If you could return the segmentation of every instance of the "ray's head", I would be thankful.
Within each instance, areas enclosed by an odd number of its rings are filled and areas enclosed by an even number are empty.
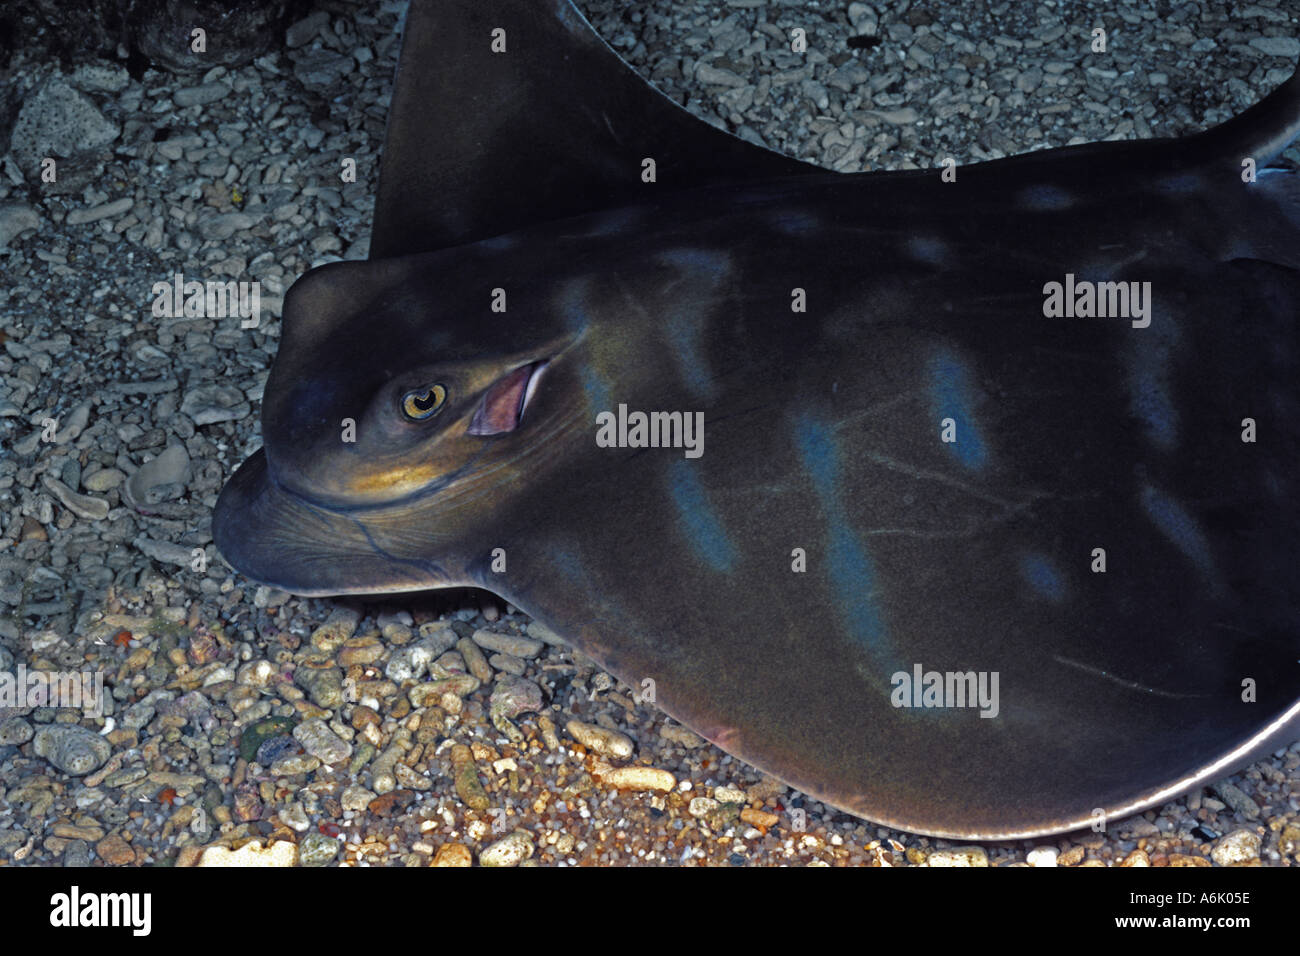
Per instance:
[[[263,408],[264,443],[273,476],[287,489],[327,507],[356,508],[385,504],[428,493],[476,473],[475,466],[516,455],[531,436],[520,431],[526,415],[531,423],[537,393],[556,342],[526,342],[527,330],[490,314],[485,294],[471,316],[468,306],[405,269],[395,285],[386,281],[396,270],[388,263],[339,263],[314,271],[294,286],[287,303],[280,353],[268,383]]]
[[[241,467],[221,495],[214,520],[214,537],[227,560],[250,578],[300,593],[358,593],[468,583],[451,543],[483,520],[483,509],[511,497],[514,479],[546,457],[548,442],[566,427],[573,413],[548,385],[551,372],[573,335],[547,333],[546,322],[490,311],[491,284],[464,281],[471,262],[436,254],[375,262],[340,262],[313,270],[293,285],[286,299],[279,352],[267,384],[262,410],[263,450]]]

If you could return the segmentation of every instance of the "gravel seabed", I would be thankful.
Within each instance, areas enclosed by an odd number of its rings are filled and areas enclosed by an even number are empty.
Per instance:
[[[702,742],[546,632],[488,596],[461,592],[378,602],[306,600],[256,586],[229,570],[211,544],[210,512],[223,481],[258,444],[258,404],[277,342],[282,291],[313,264],[365,255],[402,3],[337,4],[291,31],[293,44],[239,69],[186,78],[150,71],[138,82],[112,64],[59,76],[33,51],[10,63],[12,90],[24,104],[47,97],[61,137],[100,148],[61,166],[58,186],[43,185],[30,161],[42,145],[29,128],[0,146],[0,335],[0,669],[101,670],[113,701],[106,719],[45,707],[0,709],[0,865],[304,864],[1073,865],[1295,865],[1300,858],[1300,743],[1227,780],[1098,832],[974,846],[880,828],[820,805]],[[840,171],[931,167],[950,155],[960,164],[1074,142],[1185,134],[1234,115],[1288,76],[1300,51],[1300,23],[1284,4],[907,3],[866,4],[704,0],[634,4],[588,0],[578,5],[632,65],[692,111],[751,140]],[[259,280],[265,321],[254,330],[229,320],[152,317],[153,285],[180,270],[189,278]],[[340,158],[357,158],[358,182],[339,182]],[[1108,54],[1088,51],[1095,26],[1107,29]],[[809,52],[790,53],[790,30],[806,30]]]

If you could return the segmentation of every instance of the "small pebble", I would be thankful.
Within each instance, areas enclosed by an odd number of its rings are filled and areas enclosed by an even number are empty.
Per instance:
[[[343,764],[352,755],[352,746],[333,732],[325,721],[317,718],[305,721],[294,729],[293,735],[308,753],[319,759],[321,763],[328,765]]]
[[[1248,862],[1260,858],[1261,838],[1254,830],[1242,828],[1229,833],[1220,839],[1211,852],[1212,861],[1220,866],[1229,866],[1235,864]]]
[[[454,785],[457,793],[467,806],[476,810],[486,810],[491,803],[479,779],[476,765],[469,747],[462,745],[457,745],[452,748],[451,759],[452,763]]]
[[[535,848],[533,838],[527,831],[515,830],[510,834],[484,848],[479,857],[480,866],[505,867],[516,866],[533,855]]]
[[[0,745],[21,745],[32,739],[34,732],[32,727],[25,719],[16,716],[0,722]]]
[[[470,674],[483,684],[492,681],[494,673],[478,645],[473,641],[467,638],[462,638],[456,643],[456,648],[464,660]]]
[[[780,820],[779,815],[748,807],[740,811],[739,816],[742,821],[752,826],[766,830],[776,825]]]
[[[476,630],[471,639],[480,647],[517,658],[530,659],[539,655],[544,646],[543,641],[506,634],[501,634],[485,630]]]
[[[1047,846],[1039,846],[1030,851],[1025,858],[1031,867],[1056,867],[1058,863],[1058,851],[1055,847]]]
[[[439,847],[431,863],[435,867],[472,867],[473,859],[470,849],[462,844],[456,843],[448,843]]]
[[[298,848],[296,844],[286,841],[275,841],[264,848],[259,841],[253,841],[234,851],[222,846],[212,846],[207,848],[198,862],[199,867],[292,867],[298,862]]]
[[[341,843],[336,839],[319,832],[310,832],[305,835],[299,844],[298,859],[300,865],[306,867],[318,867],[326,865],[336,857]]]
[[[650,767],[636,766],[609,768],[597,766],[591,773],[603,784],[616,789],[641,791],[648,790],[671,791],[676,785],[676,779],[673,774],[665,770]]]
[[[1213,789],[1228,806],[1249,820],[1254,820],[1259,817],[1260,811],[1258,804],[1247,794],[1235,785],[1226,780],[1215,785]]]
[[[369,812],[380,817],[386,817],[402,813],[414,802],[416,796],[414,792],[404,789],[397,789],[384,794],[373,799],[367,806]]]
[[[986,851],[980,846],[966,846],[949,849],[937,850],[930,853],[926,860],[926,865],[932,867],[987,867],[989,863]]]
[[[321,625],[312,632],[310,639],[312,646],[326,653],[333,654],[352,636],[360,620],[360,613],[356,610],[345,606],[335,608]]]
[[[575,720],[567,721],[566,729],[570,736],[590,750],[603,755],[620,759],[628,759],[634,754],[634,746],[632,740],[620,732]]]
[[[1080,864],[1084,859],[1086,852],[1085,848],[1081,846],[1074,846],[1059,855],[1057,859],[1057,866],[1070,867]]]
[[[123,838],[119,833],[115,832],[106,836],[95,845],[95,854],[109,866],[125,866],[136,862],[136,852]]]

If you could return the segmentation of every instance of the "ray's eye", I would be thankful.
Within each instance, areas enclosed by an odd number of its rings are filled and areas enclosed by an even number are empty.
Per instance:
[[[443,385],[436,384],[424,389],[416,389],[405,394],[402,400],[402,411],[409,419],[417,421],[428,419],[440,410],[446,400],[447,390]]]

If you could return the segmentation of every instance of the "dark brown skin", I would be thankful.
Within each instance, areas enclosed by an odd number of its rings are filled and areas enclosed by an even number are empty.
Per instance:
[[[1090,145],[961,169],[954,184],[934,172],[848,176],[819,173],[699,127],[633,78],[570,11],[556,19],[543,3],[453,3],[413,7],[386,150],[373,261],[324,267],[294,285],[264,409],[265,448],[234,475],[219,501],[213,529],[227,560],[252,578],[302,594],[371,593],[466,585],[488,588],[538,618],[638,690],[652,680],[657,704],[730,752],[833,805],[891,826],[945,836],[997,838],[1063,831],[1165,800],[1299,734],[1296,468],[1300,238],[1288,173],[1242,184],[1237,159],[1280,150],[1300,117],[1300,79],[1228,126],[1189,141]],[[1044,316],[1044,284],[1067,276],[1151,284],[1150,322]],[[618,409],[705,414],[703,455],[689,458],[680,447],[600,447],[597,417]],[[996,707],[898,707],[897,676],[921,669],[998,675]],[[479,85],[490,98],[518,86],[528,111],[456,113],[459,126],[430,106]],[[447,399],[427,420],[403,414],[403,397],[441,385]],[[506,26],[515,60],[481,51],[482,23]],[[657,184],[640,181],[641,158],[656,155],[655,136],[672,139]],[[495,146],[513,133],[540,138],[537,164]],[[451,66],[420,54],[435,35],[462,58]],[[356,420],[357,442],[340,442],[342,419]],[[508,293],[506,312],[489,310],[495,288]],[[493,549],[505,549],[506,571],[491,568]],[[1247,416],[1262,437],[1242,442]]]

